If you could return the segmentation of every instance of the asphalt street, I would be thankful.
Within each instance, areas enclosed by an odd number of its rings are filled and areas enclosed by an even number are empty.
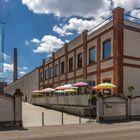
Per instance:
[[[16,130],[12,130],[3,131],[5,130],[0,131],[0,140],[140,140],[140,122],[138,121],[132,121],[134,122],[115,123],[109,124],[103,123],[105,124],[100,124],[95,122],[84,124],[79,124],[81,125],[75,124],[60,125],[52,126],[36,127],[32,127]]]

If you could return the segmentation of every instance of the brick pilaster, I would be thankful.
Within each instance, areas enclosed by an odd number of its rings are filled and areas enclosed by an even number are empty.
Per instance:
[[[113,58],[114,58],[113,62],[114,66],[113,75],[113,80],[114,84],[118,87],[115,89],[114,88],[114,93],[121,94],[123,93],[123,28],[122,28],[118,25],[122,25],[124,22],[124,9],[119,7],[117,7],[117,8],[113,10]]]
[[[74,64],[74,72],[73,72],[74,84],[76,81],[76,48],[74,51],[74,60],[73,58]]]
[[[45,76],[44,78],[45,74],[45,59],[42,59],[42,63],[43,71],[42,70],[43,79],[42,77],[43,82],[42,80],[43,84],[43,90],[45,88],[45,84],[44,86],[45,80]]]
[[[64,45],[65,49],[65,59],[64,63],[65,69],[65,84],[67,84],[68,80],[68,44],[67,43]]]
[[[86,29],[85,32],[84,30],[82,34],[83,36],[83,79],[86,80],[87,80],[87,32],[88,32]]]
[[[53,70],[52,79],[52,87],[54,88],[55,75],[55,65],[54,67],[55,63],[55,53],[53,51],[52,56],[52,72]]]
[[[97,39],[97,85],[100,84],[101,80],[100,79],[100,68],[101,54],[101,47],[100,40],[100,36],[98,36]]]

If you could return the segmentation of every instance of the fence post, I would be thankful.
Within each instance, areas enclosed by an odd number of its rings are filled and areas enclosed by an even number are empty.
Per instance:
[[[127,110],[125,111],[127,111],[126,115],[127,113],[127,118],[129,121],[131,114],[131,97],[128,97],[127,100],[126,104],[127,102]]]
[[[44,112],[42,112],[42,126],[44,126]]]
[[[79,124],[81,124],[81,112],[79,110]]]
[[[103,122],[104,117],[103,114],[103,98],[100,96],[98,96],[97,99],[97,106],[96,104],[97,108],[96,110],[97,120],[99,122]]]
[[[14,115],[14,126],[22,127],[23,124],[22,119],[22,99],[23,93],[19,90],[21,89],[16,89],[13,95],[14,97],[14,104],[13,102],[14,106],[14,113],[13,111]]]
[[[89,109],[89,123],[91,118],[90,106]]]
[[[63,117],[64,109],[63,107],[62,112],[61,122],[63,125],[64,121],[63,119],[64,115]]]

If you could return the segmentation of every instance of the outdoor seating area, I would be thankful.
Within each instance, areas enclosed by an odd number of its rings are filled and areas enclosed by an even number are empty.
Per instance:
[[[112,94],[112,91],[111,90],[116,87],[114,84],[110,83],[102,83],[98,85],[91,87],[93,86],[89,86],[87,82],[77,82],[79,83],[72,84],[68,84],[61,86],[56,87],[55,89],[51,88],[46,88],[42,90],[34,90],[32,94],[32,97],[36,97],[51,96],[49,97],[54,96],[68,96],[73,95],[71,96],[80,95],[85,95],[89,94],[94,95],[98,94],[101,95],[108,95]]]

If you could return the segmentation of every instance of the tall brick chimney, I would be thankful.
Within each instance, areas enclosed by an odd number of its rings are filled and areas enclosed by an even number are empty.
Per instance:
[[[17,48],[14,48],[14,59],[13,72],[13,82],[15,82],[16,81],[18,77],[17,76],[18,71],[17,68]]]

